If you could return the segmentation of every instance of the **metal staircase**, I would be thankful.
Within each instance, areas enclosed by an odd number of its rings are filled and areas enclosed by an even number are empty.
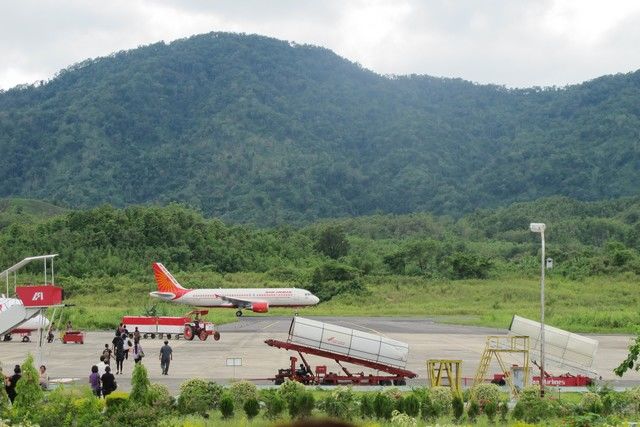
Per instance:
[[[474,385],[479,384],[484,382],[491,363],[494,357],[498,363],[502,372],[505,374],[504,378],[511,391],[512,395],[517,396],[519,392],[518,387],[514,384],[510,368],[505,362],[502,356],[512,355],[521,356],[521,367],[524,372],[524,386],[528,385],[529,373],[529,336],[488,336],[485,348],[481,357],[479,366],[474,379]]]

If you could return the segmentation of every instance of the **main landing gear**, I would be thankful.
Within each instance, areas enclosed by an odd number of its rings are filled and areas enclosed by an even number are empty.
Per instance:
[[[237,317],[241,317],[243,314],[241,310],[237,310],[239,311],[236,311],[236,315]]]

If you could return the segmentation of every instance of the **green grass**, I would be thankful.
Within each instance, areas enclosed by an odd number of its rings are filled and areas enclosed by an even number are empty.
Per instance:
[[[296,310],[303,316],[389,316],[430,317],[448,323],[508,328],[511,318],[514,314],[533,319],[539,319],[539,281],[533,278],[511,277],[481,280],[441,281],[405,276],[379,276],[364,278],[368,292],[362,295],[344,294],[316,306]],[[640,322],[636,276],[604,277],[593,277],[580,281],[571,281],[550,275],[546,282],[546,320],[548,324],[575,332],[634,333]],[[156,289],[150,274],[145,282],[126,277],[111,277],[92,279],[72,279],[58,278],[68,295],[66,302],[75,306],[65,309],[64,315],[69,317],[75,325],[85,328],[109,329],[116,325],[122,316],[143,314],[145,306],[156,304],[161,315],[181,315],[190,310],[189,306],[161,302],[148,296],[148,292]],[[204,286],[238,287],[243,286],[294,286],[267,279],[265,275],[254,273],[227,274],[183,273],[177,277],[185,285],[200,283]],[[217,324],[235,321],[235,309],[213,309],[208,317]],[[295,310],[278,308],[263,316],[292,315]]]

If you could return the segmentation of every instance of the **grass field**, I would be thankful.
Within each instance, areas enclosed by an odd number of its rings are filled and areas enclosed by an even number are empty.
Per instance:
[[[361,295],[344,294],[313,307],[298,310],[300,315],[359,316],[434,317],[443,322],[507,328],[513,314],[538,320],[540,307],[538,279],[517,277],[481,280],[441,281],[428,280],[418,277],[396,276],[369,277],[364,278],[367,291]],[[640,323],[640,310],[638,306],[638,278],[634,276],[608,277],[593,277],[580,281],[572,281],[551,276],[546,279],[546,321],[551,325],[576,332],[633,333]],[[160,302],[148,296],[149,291],[156,290],[151,274],[145,282],[127,277],[111,277],[95,279],[58,279],[68,295],[67,303],[72,304],[63,314],[79,327],[101,329],[113,328],[124,314],[143,314],[145,306],[156,304],[160,315],[181,315],[192,309],[188,306]],[[294,286],[290,284],[271,281],[258,273],[242,273],[221,275],[202,273],[182,273],[177,278],[187,286],[198,283],[206,287],[277,286]],[[235,309],[214,309],[209,316],[215,323],[227,323],[235,320]],[[291,315],[294,309],[273,309],[266,315]]]

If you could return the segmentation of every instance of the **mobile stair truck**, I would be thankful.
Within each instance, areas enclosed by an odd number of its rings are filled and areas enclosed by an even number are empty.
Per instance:
[[[277,375],[272,379],[276,385],[281,384],[288,378],[306,384],[314,384],[335,385],[342,384],[365,385],[406,385],[406,378],[415,378],[417,374],[405,369],[409,349],[408,344],[373,334],[300,317],[293,317],[287,341],[269,339],[264,342],[269,346],[297,352],[302,363],[298,369],[296,366],[298,359],[291,355],[289,368],[279,370]],[[326,365],[318,365],[313,370],[304,355],[317,356],[335,361],[341,367],[342,373],[329,372]],[[351,372],[343,363],[365,367],[376,371],[375,373]]]

